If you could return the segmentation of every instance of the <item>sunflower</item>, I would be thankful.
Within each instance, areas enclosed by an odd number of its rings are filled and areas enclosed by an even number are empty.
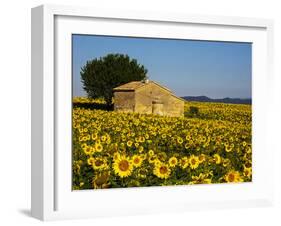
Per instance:
[[[133,145],[133,142],[129,140],[128,142],[127,140],[127,146],[130,147]]]
[[[156,158],[153,163],[154,165],[158,165],[162,163],[161,162],[158,158]]]
[[[80,164],[75,161],[75,163],[73,167],[74,172],[78,174],[80,174],[80,170],[81,168]]]
[[[229,145],[225,145],[225,151],[227,152],[231,152],[232,151],[232,147]]]
[[[141,154],[144,150],[144,147],[143,146],[139,146],[138,150]]]
[[[208,179],[209,174],[206,174],[200,173],[199,176],[192,176],[192,181],[188,184],[210,184],[212,180],[209,178]]]
[[[149,156],[153,156],[154,155],[154,151],[153,150],[149,150],[148,153]]]
[[[98,137],[97,133],[93,133],[91,137],[93,139],[91,140],[96,140]]]
[[[87,160],[88,165],[93,165],[93,163],[95,159],[93,157],[89,157]]]
[[[153,163],[155,163],[158,159],[156,155],[152,155],[154,156],[148,156],[148,162],[152,164]]]
[[[252,172],[252,167],[245,167],[244,165],[243,175],[248,178],[251,178]]]
[[[229,183],[238,182],[243,182],[243,179],[241,177],[239,172],[237,171],[231,171],[227,173],[224,177],[225,181]]]
[[[155,175],[160,178],[163,179],[167,179],[170,175],[171,171],[168,165],[166,164],[161,163],[159,164],[155,164],[154,170],[153,171],[154,175]]]
[[[199,162],[200,163],[204,162],[206,159],[206,158],[204,154],[200,154],[198,158]]]
[[[132,158],[132,162],[133,166],[138,167],[142,166],[141,165],[143,160],[141,156],[137,155],[134,155]]]
[[[187,168],[187,167],[189,163],[189,160],[186,156],[184,157],[180,160],[180,165],[183,169]]]
[[[230,161],[229,159],[222,159],[222,163],[224,167],[225,167],[229,166],[231,162]]]
[[[96,143],[95,144],[95,148],[96,152],[102,152],[103,148],[102,144],[98,142]]]
[[[114,159],[113,167],[115,174],[119,175],[121,178],[130,176],[131,174],[133,169],[133,165],[129,159],[125,156],[119,156],[121,157],[115,160]]]
[[[106,159],[99,157],[95,158],[92,160],[92,166],[94,170],[102,170],[106,168],[107,166]]]
[[[177,140],[178,143],[181,144],[183,143],[183,139],[180,137],[178,137]]]
[[[92,148],[91,147],[86,145],[83,149],[84,153],[87,155],[91,155],[92,153]]]
[[[214,156],[213,157],[216,164],[220,164],[221,162],[221,158],[219,154],[214,154]]]
[[[120,153],[119,152],[115,152],[113,155],[113,159],[116,160],[120,158]]]
[[[111,142],[111,137],[109,136],[107,136],[106,140],[107,138],[106,143],[106,144],[110,144]]]
[[[139,138],[139,142],[143,143],[145,140],[146,139],[142,136],[140,137]]]
[[[199,163],[199,158],[197,156],[191,155],[189,159],[189,164],[191,169],[196,169],[199,165],[200,161]]]
[[[172,157],[168,160],[170,168],[171,167],[175,167],[178,163],[178,162],[177,158],[173,156],[174,157]]]
[[[116,128],[115,128],[117,132],[120,132],[121,130],[121,128],[117,126]]]
[[[108,180],[109,180],[109,173],[107,172],[105,173],[100,173],[93,178],[92,183],[93,188],[97,189],[100,188],[108,188],[110,184]]]

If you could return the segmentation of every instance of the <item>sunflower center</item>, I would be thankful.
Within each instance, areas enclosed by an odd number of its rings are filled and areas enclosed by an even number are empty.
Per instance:
[[[251,164],[250,163],[246,163],[245,165],[247,168],[251,167]]]
[[[140,160],[139,158],[135,158],[134,161],[135,164],[137,164],[141,161]]]
[[[229,174],[228,179],[230,182],[233,182],[235,178],[234,174]]]
[[[103,163],[103,161],[101,160],[96,160],[95,163],[96,166],[101,166]]]
[[[173,164],[177,163],[176,162],[174,159],[170,162]]]
[[[96,148],[98,151],[102,150],[102,146],[101,145],[97,145]]]
[[[119,165],[119,169],[122,171],[127,171],[129,168],[129,162],[125,160],[121,160],[123,161],[120,161]]]
[[[194,159],[192,159],[191,162],[192,165],[195,165],[196,164],[196,160]]]
[[[168,170],[167,167],[163,166],[161,166],[159,170],[161,174],[163,174],[167,173]]]

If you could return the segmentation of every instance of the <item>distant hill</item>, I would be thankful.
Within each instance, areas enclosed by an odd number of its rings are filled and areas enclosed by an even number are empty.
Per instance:
[[[240,104],[252,104],[252,99],[250,98],[243,99],[239,98],[232,98],[226,97],[228,98],[214,99],[210,98],[206,96],[184,96],[182,98],[188,101],[206,102],[214,102],[223,103]]]

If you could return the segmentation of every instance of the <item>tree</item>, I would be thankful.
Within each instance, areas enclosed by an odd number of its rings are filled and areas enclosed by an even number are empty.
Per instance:
[[[130,59],[129,55],[117,54],[108,54],[108,55],[85,62],[87,63],[81,69],[80,76],[81,74],[81,80],[83,85],[83,89],[87,92],[88,97],[92,98],[96,98],[103,97],[106,102],[107,106],[112,106],[113,88],[118,86],[132,81],[138,81],[142,80],[146,78],[147,70],[144,66],[139,64],[136,59]]]

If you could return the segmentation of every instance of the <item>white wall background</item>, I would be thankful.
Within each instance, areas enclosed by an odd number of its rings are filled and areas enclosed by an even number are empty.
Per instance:
[[[210,1],[196,0],[192,1],[186,0],[171,0],[167,1],[147,0],[105,0],[101,1],[91,0],[82,0],[78,1],[72,0],[41,1],[29,0],[7,0],[1,2],[0,11],[0,95],[1,99],[0,112],[0,219],[0,225],[35,225],[43,223],[30,217],[30,120],[30,31],[30,9],[40,4],[47,3],[65,4],[107,8],[147,10],[199,14],[270,18],[275,20],[275,87],[273,94],[274,108],[270,109],[272,116],[269,121],[271,132],[269,138],[275,151],[275,170],[273,175],[268,175],[275,177],[276,204],[271,208],[263,208],[245,209],[202,211],[173,214],[124,217],[100,219],[51,222],[47,224],[54,225],[146,225],[211,225],[281,225],[281,201],[280,197],[281,185],[281,160],[280,149],[281,125],[280,121],[281,109],[281,80],[279,76],[281,72],[280,68],[281,56],[281,14],[278,0],[234,0],[230,1],[222,0],[214,0]]]

